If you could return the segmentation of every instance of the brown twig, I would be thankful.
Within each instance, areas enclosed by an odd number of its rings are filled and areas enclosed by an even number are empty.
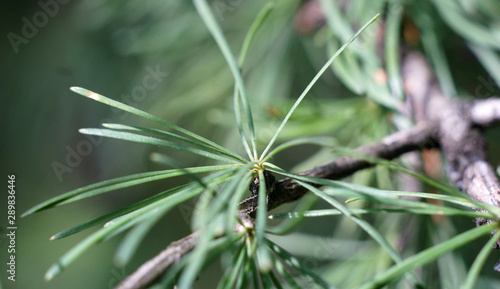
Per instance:
[[[492,98],[487,100],[465,101],[444,96],[434,78],[433,72],[422,55],[417,53],[406,53],[402,60],[402,75],[408,106],[404,112],[417,123],[413,128],[390,135],[379,142],[361,147],[355,150],[359,153],[389,160],[398,157],[407,152],[439,147],[446,158],[447,172],[448,178],[459,188],[468,193],[472,199],[494,206],[500,207],[500,183],[492,168],[486,161],[486,146],[478,127],[484,127],[500,121],[500,99]],[[142,266],[117,287],[117,289],[134,289],[141,288],[155,281],[183,256],[191,251],[196,245],[198,233],[194,233],[169,245],[165,250]],[[370,162],[352,157],[345,156],[326,164],[301,173],[302,175],[330,179],[341,179],[363,169],[373,166]],[[274,190],[268,196],[268,211],[287,203],[300,199],[308,191],[292,180],[287,178],[276,182]],[[254,195],[240,203],[240,214],[244,217],[252,216],[257,208],[257,197]],[[486,220],[478,220],[476,224],[481,225]]]
[[[432,121],[438,124],[438,131],[437,140],[446,159],[448,178],[460,189],[468,193],[472,199],[498,207],[500,203],[500,183],[492,168],[486,161],[486,144],[479,130],[476,125],[480,124],[484,125],[495,122],[498,118],[498,114],[494,108],[488,116],[483,117],[477,111],[483,111],[483,101],[474,102],[457,100],[443,95],[436,82],[430,68],[422,55],[415,53],[409,53],[404,59],[402,67],[403,82],[405,86],[406,95],[409,100],[413,114],[417,121]],[[489,102],[498,104],[498,99],[490,99]],[[472,113],[475,109],[474,118]]]
[[[142,265],[132,274],[120,283],[115,289],[134,289],[145,288],[154,283],[171,267],[175,264],[185,255],[194,249],[197,243],[199,232],[195,232],[187,236],[170,244],[167,248],[151,259]]]
[[[436,147],[436,143],[433,139],[437,133],[437,124],[430,122],[423,122],[406,131],[401,131],[386,137],[379,142],[361,147],[356,150],[357,153],[389,160],[393,159],[407,152],[431,148]],[[375,164],[354,157],[344,156],[322,166],[316,167],[310,170],[300,173],[301,175],[336,180],[346,177],[360,170],[371,167]],[[285,178],[277,183],[273,193],[268,195],[268,210],[271,210],[283,204],[300,199],[308,191],[290,178]],[[246,213],[251,214],[255,212],[257,208],[257,196],[252,196],[240,203],[240,209]]]

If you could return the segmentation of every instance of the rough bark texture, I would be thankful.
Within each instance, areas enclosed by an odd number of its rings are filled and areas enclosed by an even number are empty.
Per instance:
[[[429,148],[436,147],[436,142],[433,140],[438,131],[435,123],[429,122],[422,122],[410,130],[398,132],[385,138],[379,142],[361,147],[355,151],[360,154],[376,157],[388,160],[395,158],[407,152]],[[310,170],[300,173],[302,175],[335,180],[346,177],[360,170],[371,167],[375,164],[357,158],[348,156],[344,156],[322,166],[316,167]],[[301,198],[308,191],[293,180],[287,178],[276,183],[274,190],[268,196],[268,210],[271,210],[283,204],[294,201]],[[240,203],[240,209],[247,214],[251,214],[257,210],[257,196],[253,196]]]
[[[498,120],[498,110],[499,104],[496,99],[489,99],[489,114],[481,115],[479,111],[485,111],[483,101],[476,102],[459,100],[450,97],[446,97],[441,93],[430,68],[421,54],[409,53],[404,58],[402,69],[403,81],[407,98],[410,106],[409,110],[416,121],[432,121],[438,125],[438,130],[437,140],[445,157],[448,177],[460,189],[468,193],[472,199],[491,205],[499,207],[500,201],[500,184],[492,168],[486,161],[486,144],[484,139],[481,135],[480,125],[490,124]],[[474,122],[472,116],[474,110],[475,119],[479,122]]]

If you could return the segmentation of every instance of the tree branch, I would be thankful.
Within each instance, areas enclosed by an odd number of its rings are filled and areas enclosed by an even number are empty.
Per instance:
[[[438,124],[438,131],[437,140],[446,159],[448,178],[460,189],[468,193],[472,199],[491,205],[499,207],[500,201],[500,183],[492,168],[486,161],[486,144],[479,129],[475,125],[479,123],[483,125],[495,122],[498,116],[496,109],[491,109],[489,115],[483,116],[480,112],[485,111],[484,107],[485,103],[481,100],[476,102],[459,100],[452,98],[445,97],[437,85],[432,72],[425,59],[421,54],[409,53],[404,58],[402,66],[403,81],[410,110],[417,121],[432,121]],[[487,102],[497,109],[500,100],[492,97]]]
[[[475,101],[471,109],[471,119],[476,125],[481,126],[488,126],[500,122],[500,99],[496,98],[492,98],[488,99]]]
[[[135,289],[146,288],[157,281],[164,273],[181,259],[185,255],[193,250],[197,243],[199,232],[195,232],[181,239],[171,243],[167,248],[151,259],[139,267],[134,273],[130,275],[118,285],[115,289]]]
[[[434,78],[433,72],[422,55],[417,53],[405,53],[402,59],[402,74],[407,102],[405,113],[417,123],[413,128],[395,133],[375,143],[358,148],[356,151],[362,154],[390,160],[408,152],[432,148],[439,146],[446,159],[448,178],[459,188],[468,193],[472,199],[491,205],[499,207],[500,201],[500,183],[492,168],[486,161],[486,145],[477,126],[487,126],[500,121],[500,99],[494,98],[486,100],[466,101],[444,96]],[[143,265],[119,285],[116,289],[134,289],[143,288],[157,279],[183,256],[191,251],[196,245],[198,232],[188,236],[171,244],[158,255]],[[374,165],[367,161],[346,156],[299,174],[315,177],[331,179],[340,179]],[[292,180],[287,178],[276,182],[274,190],[268,196],[268,211],[276,208],[283,204],[300,199],[308,191]],[[244,218],[252,217],[257,208],[257,196],[255,195],[240,203],[240,215]],[[487,220],[477,220],[479,226]]]
[[[384,138],[379,142],[357,148],[356,152],[363,154],[390,160],[408,152],[436,147],[436,143],[433,139],[438,132],[436,123],[430,122],[422,122],[407,131],[400,131]],[[172,243],[162,252],[144,264],[114,289],[137,289],[144,288],[153,283],[171,267],[179,261],[181,257],[187,254],[196,246],[197,238],[199,233],[195,232],[188,236]],[[373,166],[375,164],[352,157],[344,156],[326,164],[301,173],[299,174],[314,177],[332,179],[340,179],[348,176],[360,170]],[[306,189],[289,178],[285,178],[275,184],[273,192],[268,197],[268,211],[282,205],[299,199],[307,193]],[[249,220],[257,208],[257,195],[253,195],[240,203],[240,218]]]
[[[436,147],[436,142],[433,140],[437,134],[437,125],[432,122],[423,122],[406,131],[400,131],[384,138],[380,141],[369,145],[363,146],[354,151],[360,154],[372,156],[388,160],[394,159],[407,152],[418,150],[427,149]],[[312,177],[322,178],[335,180],[344,178],[360,170],[374,166],[374,164],[354,157],[344,156],[322,166],[317,167],[299,174]],[[275,188],[272,193],[268,195],[268,210],[271,210],[281,205],[300,199],[308,190],[289,178],[285,178],[277,183]],[[247,214],[253,214],[257,208],[257,196],[255,195],[246,199],[240,203],[240,209]]]

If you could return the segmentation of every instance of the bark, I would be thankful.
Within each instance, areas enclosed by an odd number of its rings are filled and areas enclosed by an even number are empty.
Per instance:
[[[179,261],[181,257],[193,250],[196,244],[199,233],[195,232],[187,236],[170,244],[167,248],[153,258],[142,265],[131,275],[119,284],[115,289],[129,289],[146,288],[157,281],[167,270]]]
[[[438,131],[435,123],[431,122],[422,122],[411,129],[407,131],[401,131],[393,134],[383,139],[379,142],[361,147],[356,150],[357,153],[389,160],[393,159],[407,152],[437,147],[434,138]],[[322,166],[316,167],[310,170],[300,173],[302,175],[335,180],[344,178],[360,170],[374,166],[374,164],[358,158],[348,156],[344,156]],[[308,191],[289,178],[285,178],[277,183],[272,193],[268,195],[268,210],[271,210],[283,204],[300,199]],[[253,214],[257,208],[257,196],[255,195],[240,203],[240,209],[247,214]]]

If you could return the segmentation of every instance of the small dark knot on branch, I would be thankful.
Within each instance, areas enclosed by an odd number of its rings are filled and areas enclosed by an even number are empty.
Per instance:
[[[271,194],[274,190],[276,180],[272,173],[264,169],[263,173],[265,181],[267,194]],[[258,174],[252,182],[249,187],[249,189],[252,193],[252,196],[257,195],[259,191],[260,186],[260,182]]]

